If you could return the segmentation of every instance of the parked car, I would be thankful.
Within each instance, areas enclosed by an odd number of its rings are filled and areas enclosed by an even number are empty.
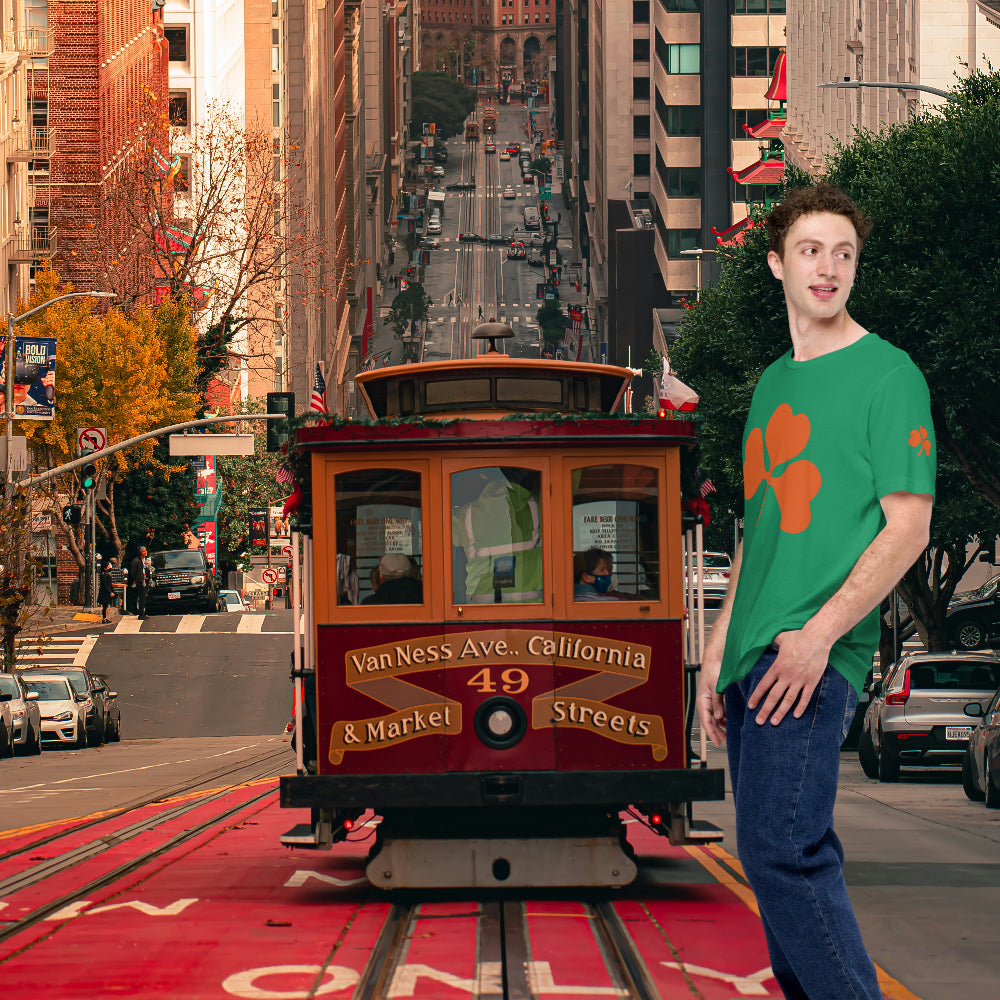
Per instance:
[[[443,166],[439,165],[435,165],[433,169],[432,173],[434,177],[443,177],[445,174],[445,170]]]
[[[1000,685],[1000,656],[993,652],[921,652],[907,654],[891,667],[882,680],[873,682],[871,690],[872,697],[866,712],[858,744],[859,761],[866,775],[887,783],[898,780],[901,765],[928,766],[941,763],[959,763],[968,746],[973,726],[965,708],[975,701],[984,709]]]
[[[219,592],[219,611],[235,613],[245,612],[250,610],[239,593],[232,590],[224,590]]]
[[[105,707],[105,727],[104,742],[121,742],[121,718],[120,707],[117,700],[117,691],[111,689],[107,675],[99,674],[94,677],[101,689]]]
[[[82,699],[81,704],[83,709],[88,742],[92,747],[103,743],[105,728],[105,706],[103,694],[94,675],[84,666],[59,666],[57,667],[40,667],[28,668],[21,671],[22,679],[27,680],[29,676],[37,674],[65,676],[70,683],[76,696]]]
[[[192,611],[207,613],[215,612],[217,605],[217,592],[215,578],[202,549],[182,549],[156,552],[152,554],[153,578],[146,597],[146,608],[148,613]]]
[[[480,237],[477,233],[471,232],[462,232],[459,236],[459,242],[478,242]]]
[[[516,196],[514,189],[512,185],[506,185],[503,191],[502,197],[509,200],[515,198]]]
[[[991,642],[1000,640],[1000,574],[976,590],[958,597],[950,603],[946,613],[946,624],[951,641],[955,648],[966,650],[982,648]]]
[[[968,798],[973,801],[985,801],[987,808],[1000,809],[1000,690],[999,688],[984,710],[978,701],[970,702],[965,708],[965,714],[974,720],[980,719],[979,723],[972,731],[962,765],[963,788]]]
[[[501,150],[499,154],[499,159],[503,161],[509,161],[511,158],[511,153],[507,150]]]
[[[441,244],[439,240],[433,237],[427,236],[420,238],[417,248],[424,249],[439,249]]]
[[[83,702],[86,696],[75,693],[67,677],[56,673],[47,673],[40,670],[21,676],[29,691],[37,693],[41,719],[42,745],[51,744],[82,748],[87,746],[87,734]]]
[[[531,249],[527,256],[527,263],[532,266],[544,266],[544,256],[541,251],[535,249]]]
[[[0,702],[0,758],[14,757],[14,731],[11,713],[7,703]]]
[[[28,691],[20,675],[16,674],[0,672],[0,702],[6,705],[10,713],[13,731],[13,746],[15,751],[34,754],[41,753],[41,720],[37,694]]]
[[[726,552],[703,552],[703,560],[705,576],[703,587],[706,600],[723,600],[727,592],[731,574],[732,564],[731,558]],[[694,585],[698,583],[697,569],[694,578]]]

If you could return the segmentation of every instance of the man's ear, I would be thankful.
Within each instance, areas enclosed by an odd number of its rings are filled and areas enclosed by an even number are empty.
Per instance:
[[[775,250],[770,250],[767,256],[767,261],[774,277],[779,281],[783,281],[783,267],[781,258]]]

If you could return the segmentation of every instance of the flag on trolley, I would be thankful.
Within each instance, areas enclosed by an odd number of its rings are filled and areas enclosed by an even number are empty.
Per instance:
[[[699,486],[699,492],[702,498],[706,498],[711,493],[717,492],[716,488],[709,478],[705,478]]]
[[[295,482],[294,476],[287,464],[282,464],[277,471],[275,477],[276,482],[280,484],[291,484]]]
[[[328,413],[328,409],[326,399],[326,385],[319,362],[317,362],[315,368],[315,375],[312,390],[310,406],[310,412]]]

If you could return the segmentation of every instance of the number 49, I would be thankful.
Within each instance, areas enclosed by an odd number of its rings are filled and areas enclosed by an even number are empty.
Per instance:
[[[522,668],[509,668],[501,671],[499,688],[506,694],[520,694],[527,688],[529,680],[528,674]],[[495,693],[498,689],[498,684],[493,678],[491,668],[484,668],[473,676],[466,685],[478,688],[481,694]]]

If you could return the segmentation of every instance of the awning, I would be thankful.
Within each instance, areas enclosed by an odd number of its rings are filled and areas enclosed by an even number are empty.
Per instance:
[[[741,170],[737,171],[730,167],[726,169],[739,184],[780,184],[784,181],[785,166],[784,159],[768,159],[759,161]]]
[[[770,117],[752,127],[743,124],[743,129],[752,139],[770,139],[779,137],[787,123],[787,118],[784,110],[775,113],[778,117]]]

